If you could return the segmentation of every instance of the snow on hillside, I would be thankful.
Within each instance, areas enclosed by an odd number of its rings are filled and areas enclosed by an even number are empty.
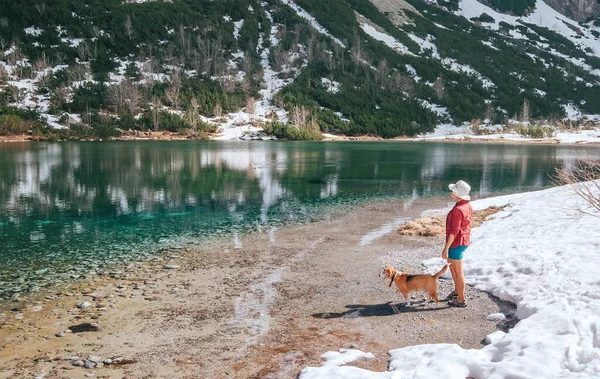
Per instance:
[[[309,13],[291,0],[280,0],[285,4],[289,6],[301,17],[305,19],[310,23],[312,27],[320,33],[330,38],[337,44],[342,47],[345,47],[345,44],[335,37],[326,29],[318,23],[316,19]]]
[[[418,44],[421,50],[421,53],[426,53],[428,50],[432,57],[436,59],[441,60],[437,47],[435,44],[435,36],[428,35],[426,39],[424,39],[409,33],[408,36],[410,38],[416,43]]]
[[[476,0],[461,0],[459,14],[468,19],[481,16],[484,12],[492,17],[495,21],[490,23],[481,23],[494,30],[499,30],[502,21],[512,25],[518,25],[520,22],[533,24],[550,29],[567,38],[583,50],[587,47],[591,48],[594,55],[600,57],[600,40],[593,35],[591,30],[564,16],[549,6],[541,0],[536,0],[536,8],[530,15],[522,17],[518,17],[500,13],[485,5]],[[510,30],[513,38],[527,39],[528,38],[515,30]]]
[[[479,227],[473,230],[472,243],[465,256],[465,273],[469,285],[516,304],[516,315],[521,321],[505,335],[501,330],[486,338],[490,344],[480,349],[464,349],[456,344],[426,344],[402,348],[390,351],[389,372],[375,372],[344,365],[358,358],[369,359],[364,353],[354,350],[341,350],[336,355],[331,352],[322,355],[327,361],[320,367],[306,367],[300,374],[300,379],[359,378],[371,379],[396,378],[432,378],[463,379],[467,377],[482,378],[600,378],[600,300],[597,271],[600,266],[600,231],[597,226],[599,213],[567,187],[559,187],[541,191],[473,201],[473,209],[483,209],[489,206],[508,206]],[[469,314],[469,307],[457,311]],[[496,319],[502,315],[489,315]]]
[[[375,39],[386,44],[389,47],[398,52],[402,54],[406,54],[413,55],[407,47],[388,34],[377,30],[376,28],[369,24],[361,23],[361,27],[363,31]]]
[[[457,72],[463,72],[470,76],[475,78],[482,83],[483,88],[487,89],[496,86],[492,81],[488,79],[483,76],[469,65],[461,65],[455,60],[451,58],[445,58],[441,60],[444,67],[450,70]]]
[[[263,46],[264,42],[267,37],[261,33],[257,46],[257,53],[259,53],[261,60],[260,62],[263,69],[263,88],[259,91],[262,98],[255,102],[254,106],[254,110],[246,109],[246,112],[237,112],[225,116],[226,122],[219,125],[222,133],[214,139],[221,140],[226,140],[243,138],[245,134],[257,134],[261,129],[252,125],[257,121],[266,121],[272,119],[274,114],[281,122],[287,122],[288,118],[288,114],[284,109],[277,107],[273,104],[273,97],[284,87],[290,84],[305,66],[308,63],[305,61],[300,69],[288,67],[285,64],[281,72],[275,71],[271,65],[270,60],[270,49]],[[268,37],[271,46],[275,48],[279,43],[277,36],[280,26],[274,22],[273,16],[270,10],[263,8],[266,16],[271,24],[271,28]],[[234,37],[237,38],[243,20],[235,24]],[[280,72],[291,73],[292,77],[284,79],[279,78]],[[303,13],[301,9],[292,3],[292,7],[298,12]],[[209,122],[216,122],[216,120],[209,120]],[[318,24],[315,28],[318,30]]]

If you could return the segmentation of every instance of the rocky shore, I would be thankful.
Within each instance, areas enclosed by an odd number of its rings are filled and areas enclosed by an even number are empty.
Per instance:
[[[343,348],[355,348],[374,353],[378,359],[355,363],[373,370],[386,370],[389,349],[424,343],[457,343],[466,348],[481,348],[485,336],[499,329],[508,329],[513,322],[512,306],[471,288],[467,292],[469,307],[462,309],[449,308],[443,301],[436,307],[425,305],[418,295],[411,307],[389,303],[394,292],[379,276],[384,265],[389,264],[410,272],[425,272],[422,261],[440,255],[441,241],[435,237],[402,236],[394,231],[399,221],[421,216],[428,209],[446,207],[447,199],[421,199],[412,202],[376,202],[354,208],[327,220],[242,236],[239,241],[211,240],[187,245],[150,260],[26,301],[3,302],[0,312],[0,378],[74,378],[87,377],[110,378],[168,378],[191,377],[230,378],[295,378],[303,367],[320,365],[322,353]],[[439,297],[444,298],[452,288],[451,280],[440,280]],[[487,317],[499,313],[506,315],[506,320]]]

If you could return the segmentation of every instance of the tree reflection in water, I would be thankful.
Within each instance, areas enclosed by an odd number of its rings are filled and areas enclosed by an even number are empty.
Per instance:
[[[532,190],[550,186],[550,176],[556,167],[568,167],[581,158],[598,158],[597,149],[578,146],[494,144],[362,142],[357,143],[247,142],[204,142],[27,143],[0,145],[0,239],[2,243],[0,273],[0,299],[14,292],[26,291],[116,264],[133,260],[183,239],[230,233],[236,236],[249,229],[327,216],[325,208],[388,196],[410,198],[445,195],[448,183],[460,178],[473,184],[473,192],[481,197],[489,194]]]

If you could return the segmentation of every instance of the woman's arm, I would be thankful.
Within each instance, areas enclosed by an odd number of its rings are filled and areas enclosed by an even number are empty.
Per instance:
[[[459,210],[453,209],[450,215],[450,228],[446,243],[442,252],[442,258],[447,260],[448,256],[448,251],[450,247],[453,243],[460,230],[462,222],[462,216]]]
[[[456,236],[454,234],[450,234],[447,239],[445,246],[442,253],[442,258],[444,259],[448,259],[448,251],[450,247],[454,241]]]

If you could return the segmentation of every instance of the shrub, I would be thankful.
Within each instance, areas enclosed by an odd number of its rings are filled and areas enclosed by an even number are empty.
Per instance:
[[[273,135],[279,139],[296,140],[304,140],[313,141],[322,140],[323,136],[321,132],[317,130],[306,128],[297,127],[288,123],[287,124],[277,121],[264,123],[262,126],[264,131],[267,135]]]
[[[173,132],[177,132],[185,130],[190,128],[190,125],[182,118],[179,115],[172,113],[162,111],[160,115],[160,130],[163,130]]]
[[[520,124],[513,129],[520,135],[524,137],[532,138],[537,139],[546,138],[550,138],[554,136],[555,132],[554,128],[547,126],[543,126],[535,124],[527,126]]]
[[[198,132],[201,133],[216,133],[219,129],[218,125],[208,123],[201,121],[198,123]]]
[[[20,117],[16,115],[12,114],[0,114],[0,135],[21,134],[25,133],[28,129],[27,123]]]
[[[480,17],[474,17],[470,19],[473,21],[487,23],[491,23],[495,22],[495,19],[491,16],[485,13],[484,13],[479,16]]]
[[[104,139],[112,137],[117,137],[121,135],[121,131],[116,128],[115,124],[112,119],[94,119],[91,125],[91,129],[92,135],[98,138]]]

